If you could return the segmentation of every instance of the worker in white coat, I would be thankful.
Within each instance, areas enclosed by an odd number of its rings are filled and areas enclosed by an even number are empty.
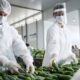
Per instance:
[[[0,0],[0,64],[7,69],[7,68],[12,70],[15,71],[19,71],[17,70],[21,67],[20,66],[17,62],[15,56],[22,58],[26,66],[26,70],[27,72],[31,71],[33,73],[35,69],[34,70],[33,62],[33,58],[30,53],[30,52],[23,41],[21,37],[18,33],[14,27],[10,26],[9,25],[7,21],[7,17],[10,15],[11,11],[11,7],[8,1],[6,0]]]
[[[42,66],[52,66],[52,64],[53,60],[56,64],[69,64],[74,61],[77,63],[77,59],[74,53],[73,54],[71,50],[72,46],[70,38],[70,31],[67,29],[66,24],[67,23],[66,16],[66,12],[65,3],[61,4],[59,4],[54,7],[53,12],[54,21],[55,21],[53,25],[48,29],[47,36],[47,44],[46,51],[44,57]]]

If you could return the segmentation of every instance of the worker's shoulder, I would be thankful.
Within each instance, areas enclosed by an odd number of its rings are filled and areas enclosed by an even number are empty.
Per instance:
[[[11,33],[13,34],[11,35],[18,34],[17,30],[12,26],[9,27]]]
[[[59,28],[57,24],[54,24],[50,26],[48,30],[49,31],[53,30],[54,31],[59,29],[57,28]]]
[[[17,30],[12,26],[10,27],[9,27],[12,32],[16,32]]]

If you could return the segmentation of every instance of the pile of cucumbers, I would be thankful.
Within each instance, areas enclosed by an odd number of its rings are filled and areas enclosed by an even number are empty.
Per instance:
[[[36,70],[34,74],[29,73],[25,72],[26,70],[25,71],[25,66],[22,60],[18,60],[21,58],[17,59],[19,64],[22,66],[24,71],[19,71],[19,73],[15,73],[13,74],[8,71],[4,72],[0,72],[0,80],[70,80],[71,78],[74,74],[80,67],[80,58],[78,64],[70,63],[72,64],[64,65],[57,65],[54,63],[53,62],[52,67],[43,67],[39,65],[40,66],[36,65],[38,66],[35,65],[35,68]],[[34,58],[36,58],[42,59],[44,54],[44,50],[34,50],[33,53]],[[37,57],[36,56],[37,54]]]

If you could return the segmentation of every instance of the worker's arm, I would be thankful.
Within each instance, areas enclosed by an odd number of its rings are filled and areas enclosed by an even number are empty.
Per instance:
[[[47,52],[49,53],[50,57],[50,64],[52,64],[53,59],[55,63],[58,63],[57,56],[59,54],[60,50],[60,46],[59,43],[60,45],[59,40],[59,30],[55,27],[50,29],[49,30],[47,36]]]
[[[13,38],[13,49],[15,56],[20,57],[22,58],[26,66],[28,72],[30,67],[32,70],[32,74],[34,72],[33,59],[33,57],[31,55],[29,50],[26,46],[24,42],[21,37],[15,29],[13,27],[13,35],[14,33]]]
[[[46,43],[47,41],[46,49],[44,57],[42,66],[52,66],[52,65],[53,60],[56,64],[58,61],[57,60],[57,56],[59,53],[59,48],[60,50],[59,43],[59,32],[56,26],[55,27],[53,26],[49,28],[47,34]]]
[[[10,70],[12,72],[18,72],[18,69],[21,69],[20,65],[15,62],[9,60],[6,56],[0,55],[0,65],[3,67],[8,68],[8,70]]]

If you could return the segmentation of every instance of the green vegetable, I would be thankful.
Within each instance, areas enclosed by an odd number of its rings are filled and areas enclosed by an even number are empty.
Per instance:
[[[22,60],[19,58],[17,59],[19,64],[21,65],[24,70],[25,71],[18,71],[21,73],[15,74],[17,73],[12,74],[8,71],[2,72],[0,70],[0,80],[70,80],[73,75],[80,67],[80,60],[79,58],[79,63],[77,64],[72,63],[67,65],[60,65],[62,64],[56,65],[53,61],[52,67],[44,67],[40,66],[43,64],[41,64],[44,56],[45,51],[43,50],[41,50],[37,49],[38,50],[34,49],[36,50],[33,50],[32,54],[35,59],[37,62],[38,63],[40,64],[38,65],[36,64],[35,68],[36,70],[34,74],[28,73],[26,73],[26,69],[24,68],[26,68],[24,63],[23,60]]]
[[[26,77],[26,79],[24,80],[31,80],[31,78],[30,77]]]
[[[71,78],[71,76],[69,75],[57,74],[59,80],[70,80]]]

